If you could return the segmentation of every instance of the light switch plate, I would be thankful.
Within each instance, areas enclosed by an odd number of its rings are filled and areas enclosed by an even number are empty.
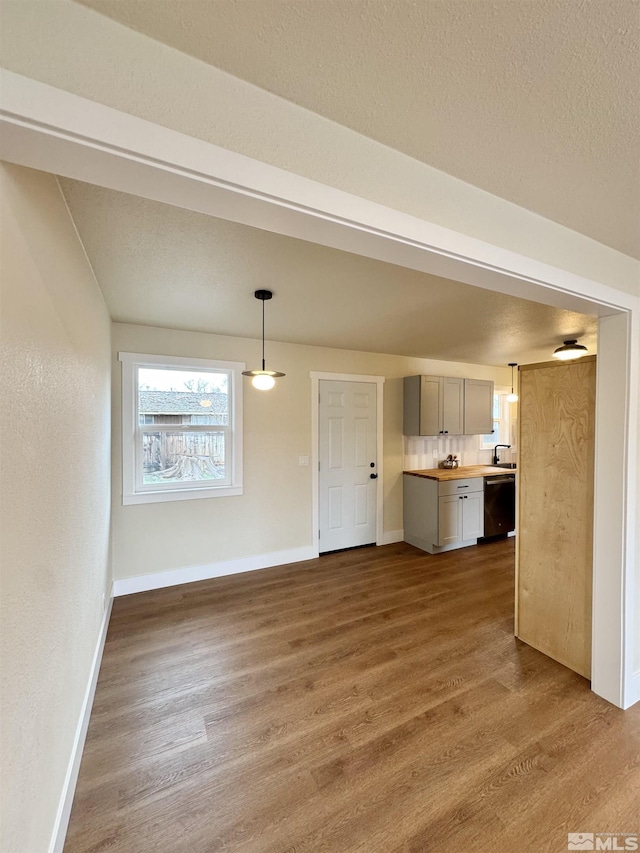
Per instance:
[[[299,456],[299,466],[308,466],[309,464],[309,456]]]

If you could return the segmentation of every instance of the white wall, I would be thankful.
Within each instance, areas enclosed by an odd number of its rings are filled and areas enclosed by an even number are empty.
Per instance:
[[[384,375],[384,531],[402,530],[402,485],[403,455],[402,414],[402,376],[419,373],[493,379],[503,385],[510,381],[509,369],[278,343],[267,343],[268,364],[287,374],[269,394],[255,391],[245,379],[244,398],[244,492],[242,496],[126,506],[121,505],[121,494],[120,365],[117,361],[117,351],[237,360],[257,365],[260,357],[260,341],[123,324],[113,324],[113,554],[114,576],[120,579],[311,546],[312,495],[310,467],[299,467],[298,456],[311,455],[311,371]]]
[[[633,670],[635,678],[635,689],[637,697],[637,701],[640,701],[640,496],[636,495],[636,502],[635,549],[635,566],[636,570],[634,579],[635,591],[633,610],[636,618],[631,620],[631,626],[634,631],[633,664]],[[637,442],[636,448],[640,448],[640,419],[636,420]],[[640,454],[636,461],[638,473],[638,482],[640,482]]]
[[[0,844],[1,853],[42,853],[49,848],[104,612],[103,597],[110,585],[109,558],[110,319],[54,177],[10,165],[2,166],[2,247],[1,470],[2,567],[0,608],[2,683],[1,767],[2,809]]]

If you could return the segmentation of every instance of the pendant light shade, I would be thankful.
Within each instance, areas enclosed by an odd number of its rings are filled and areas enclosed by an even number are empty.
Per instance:
[[[275,386],[275,378],[268,371],[260,372],[255,371],[251,383],[257,390],[269,390]],[[275,374],[279,376],[283,374]]]
[[[259,390],[269,390],[273,388],[275,384],[275,378],[283,377],[286,374],[276,371],[266,370],[265,355],[265,301],[272,299],[273,294],[270,290],[255,290],[254,297],[262,302],[262,369],[243,371],[243,375],[252,377],[252,385]]]
[[[506,400],[511,403],[518,401],[518,395],[514,391],[514,367],[517,366],[517,363],[508,363],[511,368],[512,376],[512,380],[511,393],[506,396]]]
[[[553,356],[554,357],[564,361],[581,357],[587,355],[588,351],[586,347],[577,343],[577,340],[565,340],[563,346],[559,347],[554,351]]]

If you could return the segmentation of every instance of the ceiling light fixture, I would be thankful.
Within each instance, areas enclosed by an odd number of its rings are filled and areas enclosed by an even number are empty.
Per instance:
[[[243,375],[252,377],[252,385],[259,390],[269,390],[275,386],[275,379],[286,375],[280,372],[266,370],[265,363],[265,301],[272,299],[273,295],[272,291],[260,289],[262,290],[256,290],[254,294],[255,298],[262,301],[262,370],[257,370],[243,371]]]
[[[511,367],[512,378],[511,393],[506,396],[506,400],[511,403],[518,401],[518,395],[514,391],[514,374],[513,370],[517,365],[517,363],[510,363],[507,365]]]
[[[565,340],[563,346],[557,348],[553,353],[553,357],[565,361],[581,357],[587,355],[588,351],[586,347],[577,343],[577,340],[573,339],[571,340]]]

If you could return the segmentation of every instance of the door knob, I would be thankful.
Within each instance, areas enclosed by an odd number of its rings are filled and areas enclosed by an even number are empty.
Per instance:
[[[370,479],[377,479],[378,476],[377,473],[371,473],[370,475]]]

